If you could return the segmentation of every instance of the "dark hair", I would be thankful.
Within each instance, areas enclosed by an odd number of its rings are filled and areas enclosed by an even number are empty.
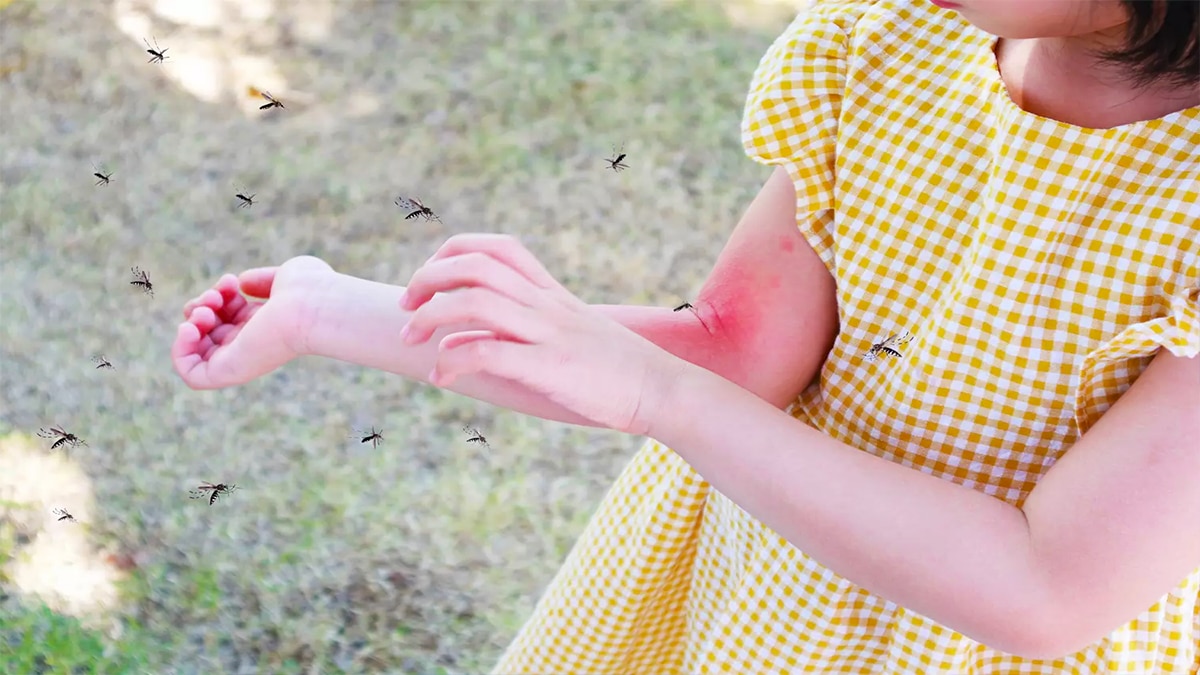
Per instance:
[[[1200,85],[1200,0],[1121,0],[1131,19],[1126,26],[1126,46],[1118,50],[1096,52],[1096,56],[1106,63],[1129,67],[1128,78],[1139,89],[1158,83],[1167,83],[1183,87]]]

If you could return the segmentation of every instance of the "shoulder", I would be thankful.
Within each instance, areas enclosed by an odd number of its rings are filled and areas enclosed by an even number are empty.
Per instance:
[[[812,69],[815,63],[837,61],[838,69],[846,72],[887,70],[906,67],[927,67],[931,62],[948,63],[961,62],[975,52],[989,37],[955,12],[940,9],[926,0],[813,0],[776,39],[760,65],[760,70],[776,71],[787,68],[790,62],[797,68]]]

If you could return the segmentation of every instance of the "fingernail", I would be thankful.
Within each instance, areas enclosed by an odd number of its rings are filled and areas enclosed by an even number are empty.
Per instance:
[[[400,337],[403,343],[409,343],[410,333],[410,329],[407,324],[400,330]]]
[[[399,303],[400,307],[404,308],[407,304],[408,297],[407,288],[402,293],[399,299]]]

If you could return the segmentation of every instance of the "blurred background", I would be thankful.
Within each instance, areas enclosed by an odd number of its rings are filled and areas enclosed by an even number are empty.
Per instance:
[[[167,357],[184,302],[227,273],[315,254],[343,273],[400,285],[447,237],[459,232],[503,232],[518,235],[565,285],[588,302],[677,306],[696,292],[741,213],[770,173],[743,156],[738,128],[748,83],[761,55],[801,8],[802,0],[0,0],[0,673],[485,673],[520,626],[605,492],[642,439],[533,419],[393,376],[336,362],[305,358],[247,386],[214,392],[190,391],[174,373]],[[210,506],[187,495],[203,481],[237,483],[241,489]],[[63,453],[35,433],[55,424],[88,443]],[[397,197],[418,197],[442,220],[403,220]],[[128,285],[132,265],[144,269],[155,287],[153,298]],[[378,449],[348,436],[372,425],[384,431]],[[467,443],[463,425],[479,428],[491,450]],[[615,149],[628,154],[620,174],[605,167]],[[143,40],[166,53],[165,63],[150,63]],[[262,111],[264,89],[287,107]],[[53,508],[67,509],[79,522],[56,521]],[[253,207],[238,208],[237,192],[255,195]]]

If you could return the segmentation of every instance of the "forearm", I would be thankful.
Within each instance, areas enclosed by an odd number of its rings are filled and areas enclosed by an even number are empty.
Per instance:
[[[833,439],[725,381],[689,368],[662,407],[692,412],[655,419],[650,435],[672,448],[719,491],[804,552],[852,582],[994,648],[1019,653],[1028,646],[1029,627],[1045,614],[1044,595],[1023,511],[991,496],[864,452]]]
[[[435,362],[441,338],[463,327],[449,326],[438,331],[428,341],[415,345],[403,344],[398,335],[413,313],[399,308],[399,298],[405,288],[340,274],[313,301],[306,353],[383,370],[426,383]],[[673,312],[668,308],[612,305],[595,306],[628,328],[677,356],[704,368],[723,370],[722,364],[730,361],[718,346],[717,341],[690,312]],[[461,376],[449,387],[451,391],[522,413],[550,420],[586,426],[597,426],[516,382],[488,375]]]

